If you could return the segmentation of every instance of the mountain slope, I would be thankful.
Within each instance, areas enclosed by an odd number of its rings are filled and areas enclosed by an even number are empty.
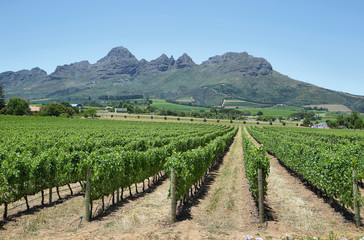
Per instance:
[[[231,52],[212,57],[201,64],[196,64],[186,53],[176,60],[163,54],[156,59],[149,62],[143,59],[139,61],[129,50],[123,47],[115,47],[106,56],[92,65],[87,60],[57,67],[55,71],[48,75],[42,69],[36,68],[14,72],[6,72],[0,73],[0,83],[4,88],[6,98],[17,96],[29,99],[51,98],[56,100],[81,101],[89,97],[96,98],[102,95],[122,95],[139,94],[173,100],[183,97],[193,97],[197,104],[208,106],[219,105],[225,99],[240,99],[260,103],[276,104],[281,103],[292,105],[325,104],[343,104],[354,110],[364,112],[364,97],[347,94],[322,88],[306,83],[294,80],[275,71],[267,60],[251,56],[246,53],[235,53]]]

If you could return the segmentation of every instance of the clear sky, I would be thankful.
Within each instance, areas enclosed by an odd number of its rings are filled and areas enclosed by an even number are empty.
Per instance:
[[[185,52],[198,64],[212,56],[219,55],[229,51],[238,52],[245,51],[256,57],[263,57],[271,63],[274,69],[292,78],[330,89],[364,96],[364,1],[360,0],[340,1],[258,0],[192,1],[188,0],[178,1],[147,0],[143,1],[102,0],[98,1],[68,0],[0,0],[0,71],[14,71],[39,67],[50,73],[54,71],[57,65],[62,65],[84,60],[94,63],[107,54],[110,49],[117,46],[123,46],[129,49],[139,60],[143,58],[149,61],[158,57],[163,53],[177,58]]]

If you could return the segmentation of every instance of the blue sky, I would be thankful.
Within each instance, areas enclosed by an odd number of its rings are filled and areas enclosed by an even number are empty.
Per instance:
[[[117,46],[125,46],[139,59],[153,60],[163,53],[177,58],[185,52],[198,64],[212,56],[219,55],[229,51],[240,52],[245,51],[254,56],[266,58],[272,65],[274,69],[292,78],[326,88],[364,96],[364,1],[323,1],[265,0],[255,1],[249,0],[233,1],[229,0],[219,1],[161,1],[157,0],[139,1],[118,1],[114,0],[89,1],[0,0],[0,71],[14,71],[39,67],[50,73],[54,71],[57,65],[62,65],[84,60],[94,63],[107,54],[110,49]]]

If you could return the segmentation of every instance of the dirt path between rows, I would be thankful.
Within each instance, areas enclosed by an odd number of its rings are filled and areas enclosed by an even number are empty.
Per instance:
[[[273,228],[282,233],[284,232],[296,236],[327,236],[332,231],[336,233],[341,233],[347,236],[358,236],[361,230],[356,228],[354,223],[347,221],[341,214],[337,212],[327,203],[321,198],[305,187],[299,179],[293,176],[281,165],[276,157],[268,154],[271,166],[268,181],[268,190],[266,202],[268,206],[272,209],[272,213],[276,221],[268,222],[268,231]],[[251,138],[256,146],[261,146],[247,131],[245,130]]]
[[[209,187],[207,194],[194,205],[191,209],[191,218],[177,223],[173,231],[179,239],[243,239],[243,235],[253,235],[259,227],[257,216],[257,210],[249,188],[248,182],[245,176],[243,161],[242,140],[241,129],[240,127],[232,145],[227,153],[224,157],[221,166],[212,173],[217,175]]]

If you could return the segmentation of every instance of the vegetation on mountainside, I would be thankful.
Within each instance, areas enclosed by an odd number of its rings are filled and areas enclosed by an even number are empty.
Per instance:
[[[15,72],[8,72],[0,73],[0,84],[5,88],[7,97],[21,97],[29,100],[49,98],[70,102],[80,102],[90,98],[107,100],[111,98],[120,100],[128,96],[151,96],[162,99],[171,100],[194,98],[191,104],[208,107],[221,105],[224,99],[238,99],[242,101],[238,104],[247,107],[266,106],[276,104],[284,104],[296,106],[301,106],[313,104],[342,104],[354,110],[364,113],[364,98],[361,97],[321,88],[304,82],[294,80],[273,70],[269,62],[262,58],[256,58],[245,53],[228,53],[213,57],[199,65],[194,63],[186,54],[175,61],[165,56],[149,62],[145,61],[138,61],[127,49],[119,47],[111,50],[108,55],[93,65],[85,61],[57,67],[56,71],[48,75],[42,70],[37,68]]]

